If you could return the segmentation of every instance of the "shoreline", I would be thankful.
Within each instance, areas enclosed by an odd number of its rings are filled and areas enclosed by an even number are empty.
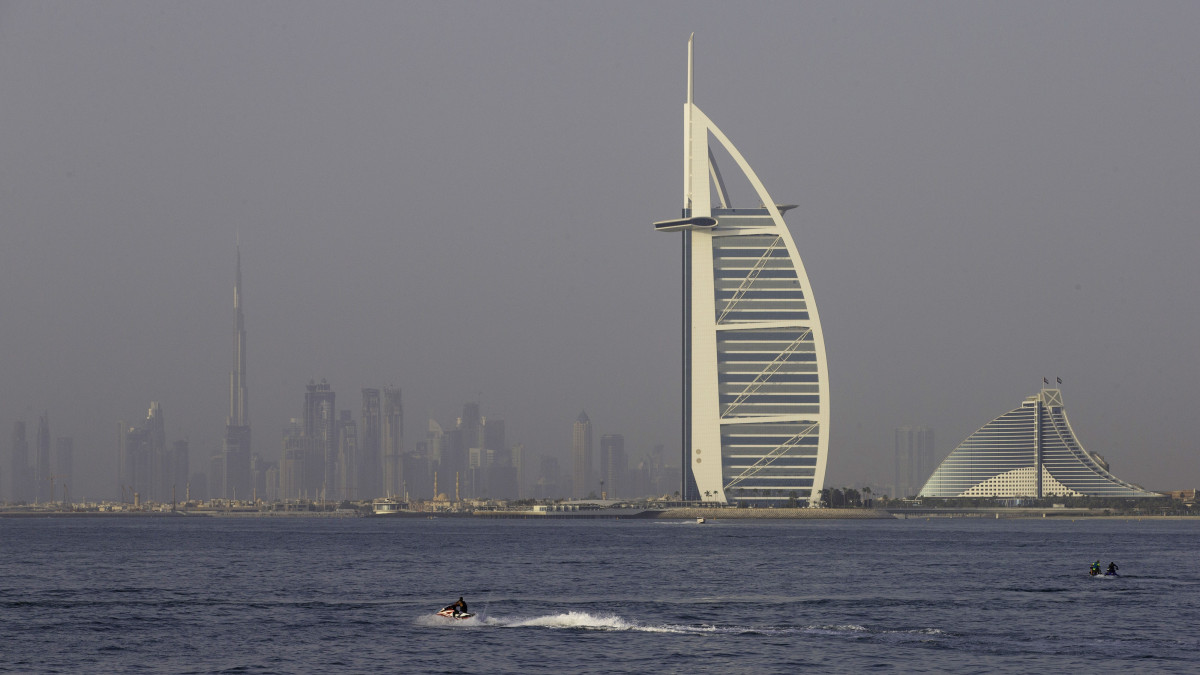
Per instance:
[[[341,511],[131,511],[109,512],[85,511],[0,511],[0,518],[29,519],[66,518],[206,518],[330,519],[363,517],[377,520],[402,519],[556,520],[664,520],[687,521],[703,518],[708,521],[761,520],[918,520],[966,518],[992,520],[1028,519],[1147,520],[1200,520],[1200,515],[1114,514],[1086,510],[1043,509],[931,510],[912,511],[877,509],[836,509],[788,508],[770,509],[674,507],[665,509],[606,509],[566,512],[496,511],[427,512],[407,511],[384,515],[366,515]]]

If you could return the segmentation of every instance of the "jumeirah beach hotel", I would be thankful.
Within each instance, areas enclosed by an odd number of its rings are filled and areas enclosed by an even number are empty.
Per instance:
[[[747,162],[725,135],[693,102],[693,41],[689,39],[687,95],[684,113],[684,200],[681,218],[653,224],[657,231],[682,233],[683,498],[690,501],[767,505],[817,505],[823,485],[828,453],[829,405],[827,361],[823,333],[807,275],[796,244],[782,218],[791,205],[777,205]],[[733,205],[712,149],[730,158],[754,190],[757,205]]]
[[[1061,389],[1043,388],[1040,392],[1025,399],[1020,406],[997,417],[969,436],[941,463],[919,492],[919,497],[1074,497],[1078,496],[1136,498],[1162,496],[1115,477],[1103,457],[1084,449],[1067,419]]]

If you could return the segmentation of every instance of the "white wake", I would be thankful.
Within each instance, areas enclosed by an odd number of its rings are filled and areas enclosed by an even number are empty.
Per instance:
[[[556,630],[569,630],[615,632],[627,631],[632,632],[690,634],[762,634],[769,635],[792,634],[825,635],[857,638],[861,637],[925,639],[944,636],[941,630],[929,628],[909,630],[878,630],[855,624],[758,627],[752,626],[719,626],[706,624],[694,625],[643,622],[629,619],[613,614],[569,611],[530,617],[497,617],[480,614],[466,620],[452,619],[430,615],[419,618],[417,622],[423,625],[458,628],[486,627],[503,628],[542,628]]]

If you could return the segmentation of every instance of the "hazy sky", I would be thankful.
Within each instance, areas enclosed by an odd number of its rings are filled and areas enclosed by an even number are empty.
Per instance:
[[[1085,447],[1106,456],[1117,476],[1156,489],[1196,487],[1200,314],[1200,4],[1183,2],[820,2],[810,3],[594,2],[38,2],[0,2],[0,483],[6,491],[10,424],[48,412],[53,435],[74,435],[78,455],[73,496],[114,493],[116,420],[138,421],[154,399],[163,405],[169,439],[189,438],[195,471],[218,446],[228,408],[235,242],[240,232],[248,334],[250,414],[256,451],[274,460],[283,424],[300,415],[305,383],[325,377],[357,419],[363,386],[403,388],[408,445],[422,437],[429,413],[446,424],[472,399],[533,452],[567,452],[574,418],[585,409],[598,433],[623,433],[631,451],[679,444],[679,235],[655,234],[650,222],[676,217],[682,202],[682,130],[687,36],[696,31],[696,101],[745,155],[777,202],[801,205],[786,216],[809,273],[827,339],[832,400],[830,483],[892,482],[892,428],[917,423],[935,428],[939,455],[1055,377],[1062,377],[1068,414]]]

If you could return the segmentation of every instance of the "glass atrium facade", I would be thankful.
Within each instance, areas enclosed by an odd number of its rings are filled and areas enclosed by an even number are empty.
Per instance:
[[[717,341],[717,384],[719,391],[721,434],[722,484],[730,501],[770,504],[807,503],[812,495],[819,451],[821,396],[818,356],[804,281],[790,256],[786,231],[776,226],[768,209],[715,209],[711,211],[718,224],[712,231],[715,325]]]

